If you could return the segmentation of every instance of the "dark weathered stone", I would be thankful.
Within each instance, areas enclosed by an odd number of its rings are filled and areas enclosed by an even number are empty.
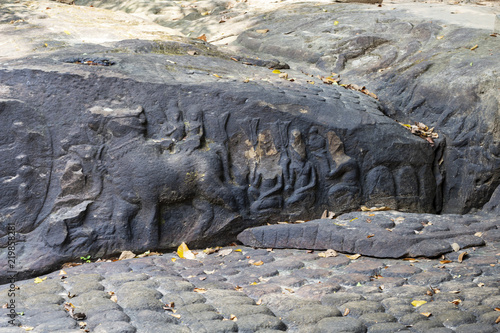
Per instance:
[[[0,208],[4,223],[14,224],[19,244],[16,250],[20,265],[16,270],[24,276],[88,254],[98,257],[124,250],[141,251],[174,247],[184,241],[194,245],[216,244],[233,239],[245,227],[285,219],[318,216],[326,209],[340,211],[356,209],[362,202],[390,204],[393,208],[433,211],[437,185],[434,176],[435,149],[384,115],[377,101],[363,94],[338,87],[302,85],[276,78],[268,83],[226,81],[207,74],[213,68],[227,67],[220,75],[229,77],[235,72],[245,70],[258,75],[268,75],[267,69],[244,66],[209,48],[212,59],[200,54],[206,66],[205,74],[174,74],[169,66],[157,67],[171,57],[169,53],[190,44],[162,44],[138,41],[119,42],[112,48],[93,46],[87,50],[86,59],[95,59],[92,67],[83,62],[67,64],[68,59],[78,58],[79,49],[72,49],[34,60],[24,59],[9,70],[0,70],[0,79],[6,87],[16,87],[16,93],[0,101],[5,134],[2,144],[2,158],[17,162],[2,165],[2,204]],[[413,200],[400,199],[406,173],[421,175],[416,178],[423,184]],[[176,68],[188,68],[192,62],[190,56],[175,56]],[[0,245],[8,246],[8,234],[2,231]],[[117,49],[110,57],[103,57],[102,52]],[[192,44],[202,52],[203,42],[199,41]],[[51,70],[32,70],[36,64]],[[165,84],[162,77],[168,77],[172,80]],[[278,242],[286,242],[286,238],[278,237]],[[133,56],[129,51],[142,52]]]
[[[321,250],[332,249],[338,251],[384,258],[419,257],[434,257],[453,251],[452,244],[456,244],[461,248],[484,245],[484,240],[477,235],[482,235],[483,223],[471,223],[467,220],[457,221],[454,216],[404,213],[400,212],[386,212],[360,213],[356,212],[343,215],[336,219],[320,219],[298,224],[286,224],[270,225],[247,229],[238,235],[238,239],[246,245],[258,247],[289,248],[297,248]],[[383,220],[392,222],[393,228],[384,227]],[[412,222],[416,216],[420,216],[420,222]],[[492,230],[498,230],[495,225],[491,225]]]

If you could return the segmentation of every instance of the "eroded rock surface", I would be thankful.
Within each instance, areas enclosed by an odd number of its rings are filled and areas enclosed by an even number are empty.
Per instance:
[[[171,248],[184,241],[193,246],[226,243],[247,227],[319,216],[325,209],[339,213],[358,209],[362,204],[414,212],[465,212],[486,203],[498,183],[496,149],[498,99],[495,57],[486,50],[495,48],[495,38],[481,30],[433,24],[399,10],[393,11],[371,5],[325,3],[320,6],[293,3],[282,12],[279,2],[256,9],[255,4],[202,2],[198,4],[178,4],[96,1],[91,8],[88,1],[76,1],[70,6],[55,2],[9,1],[1,12],[2,50],[0,54],[0,112],[3,122],[0,152],[4,162],[0,167],[1,223],[14,227],[16,234],[16,272],[25,277],[48,271],[79,256],[101,257],[125,250],[140,251]],[[390,117],[407,122],[417,120],[435,128],[441,137],[431,142],[412,134]],[[331,83],[339,78],[330,72],[340,73],[342,82],[364,84],[381,99]],[[1,261],[7,261],[10,228],[0,231]],[[417,248],[413,254],[424,253],[417,247],[423,235],[403,236]],[[358,248],[382,256],[369,243]],[[222,34],[224,24],[231,22],[234,31]],[[99,23],[111,15],[115,15],[105,28]],[[495,211],[497,196],[493,196],[488,207]],[[386,231],[373,229],[374,233],[386,237]],[[397,239],[388,236],[382,247]],[[312,238],[305,238],[303,243],[311,246]],[[214,43],[231,45],[219,49]],[[334,229],[341,235],[348,229]],[[456,237],[447,232],[443,239]],[[250,7],[257,12],[246,15]]]

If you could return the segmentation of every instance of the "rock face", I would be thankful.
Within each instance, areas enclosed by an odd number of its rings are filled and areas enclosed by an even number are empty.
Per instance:
[[[305,7],[294,12],[278,11],[272,13],[238,36],[237,44],[254,53],[279,56],[311,73],[327,76],[332,72],[339,74],[343,83],[353,83],[363,86],[377,94],[385,107],[385,113],[393,118],[406,123],[422,122],[437,129],[446,141],[442,164],[442,191],[443,205],[437,209],[444,213],[465,213],[483,206],[500,183],[498,142],[499,82],[497,73],[500,69],[497,57],[498,39],[493,33],[493,19],[486,29],[478,29],[467,25],[467,19],[455,20],[457,25],[446,21],[450,14],[460,14],[460,8],[439,8],[446,5],[432,5],[437,13],[443,13],[442,17],[431,18],[432,8],[419,17],[419,5],[401,7],[391,4],[379,8],[374,6],[347,4],[323,5],[315,11],[306,11]],[[479,16],[475,20],[488,22],[489,16]],[[255,32],[265,27],[270,30],[265,34]],[[330,24],[336,19],[337,25]]]
[[[1,213],[6,223],[15,223],[19,241],[17,252],[21,265],[20,274],[51,268],[64,261],[87,255],[98,257],[124,250],[140,251],[169,248],[185,241],[195,245],[215,244],[233,237],[246,227],[286,219],[319,216],[323,210],[346,211],[358,208],[361,203],[370,205],[385,204],[395,209],[432,212],[436,204],[435,156],[440,144],[433,147],[384,115],[378,102],[367,95],[335,86],[292,82],[279,78],[267,68],[249,67],[206,49],[205,42],[159,44],[154,42],[124,41],[110,47],[86,47],[86,56],[77,48],[35,59],[23,59],[0,74],[4,94],[0,106],[4,134],[1,146],[2,159],[14,162],[2,164],[2,198]],[[231,78],[242,72],[266,79],[247,82]],[[197,56],[168,54],[172,50],[196,50]],[[204,64],[202,70],[190,69],[195,62]],[[2,246],[7,246],[7,234],[0,238]]]

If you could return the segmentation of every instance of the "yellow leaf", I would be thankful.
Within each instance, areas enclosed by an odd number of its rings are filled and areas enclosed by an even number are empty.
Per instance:
[[[281,72],[282,71],[276,69],[271,72],[274,74],[280,74]]]
[[[220,78],[222,77],[216,74],[214,74],[212,75],[218,78]]]
[[[48,277],[41,278],[37,277],[36,279],[35,277],[34,283],[40,283],[46,280],[47,278]]]
[[[26,331],[32,331],[34,328],[35,327],[25,326],[19,326],[22,328]]]
[[[242,250],[240,249],[237,249],[233,251],[237,252],[242,252]]]
[[[65,30],[64,29],[64,33],[68,35],[72,35],[71,34],[69,31]]]
[[[48,44],[46,43],[44,43],[44,47],[48,47]]]
[[[255,282],[251,282],[253,283],[250,283],[250,285],[257,285],[259,283]]]
[[[177,252],[177,253],[180,258],[184,258],[184,253],[188,251],[189,251],[189,249],[185,243],[183,241],[182,244],[178,247]]]
[[[357,219],[359,219],[357,217],[352,219],[348,222],[352,222]]]
[[[436,38],[439,40],[444,38],[444,36],[437,36]]]
[[[359,254],[355,254],[353,255],[346,255],[346,257],[352,260],[355,260],[359,258],[360,257],[362,256]]]
[[[253,263],[252,264],[252,265],[259,266],[263,265],[265,263],[261,260]]]
[[[334,21],[334,24],[335,26],[339,24],[339,21]]]
[[[470,49],[470,50],[474,50],[478,48],[478,45],[477,44],[471,48]]]
[[[174,262],[178,259],[175,258],[171,258],[171,261]]]
[[[418,307],[422,305],[428,303],[425,301],[419,300],[415,300],[410,303],[415,307]]]
[[[59,275],[66,275],[67,273],[63,270],[62,269],[59,273]]]

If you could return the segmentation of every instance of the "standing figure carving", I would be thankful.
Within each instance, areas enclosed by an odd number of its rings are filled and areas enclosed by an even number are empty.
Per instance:
[[[295,213],[300,213],[305,207],[309,207],[313,205],[315,201],[315,188],[317,183],[317,179],[315,170],[311,163],[307,160],[306,147],[303,140],[301,132],[297,129],[291,131],[289,148],[291,159],[288,172],[289,178],[286,182],[293,190],[290,196],[286,199],[285,204],[286,210],[291,210]]]

